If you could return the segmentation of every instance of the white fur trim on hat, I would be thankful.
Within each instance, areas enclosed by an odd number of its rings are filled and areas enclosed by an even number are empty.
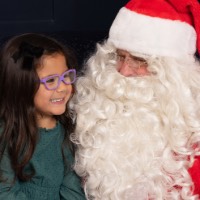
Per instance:
[[[172,20],[161,18],[148,16],[131,11],[124,7],[121,8],[112,25],[110,29],[108,41],[114,44],[115,47],[121,49],[126,50],[132,52],[137,52],[142,54],[162,56],[179,57],[190,55],[194,55],[196,48],[196,33],[193,27],[185,22],[183,22],[176,20]]]

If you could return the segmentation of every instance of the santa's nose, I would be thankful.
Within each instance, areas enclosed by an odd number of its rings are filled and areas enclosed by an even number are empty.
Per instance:
[[[129,77],[129,76],[133,76],[137,75],[134,69],[130,67],[128,63],[126,62],[125,62],[121,63],[121,64],[118,68],[118,72],[124,76]]]

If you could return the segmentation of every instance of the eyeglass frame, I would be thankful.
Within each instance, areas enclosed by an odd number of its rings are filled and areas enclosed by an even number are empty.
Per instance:
[[[142,64],[147,65],[147,61],[145,59],[131,55],[121,55],[116,52],[115,54],[116,58],[117,63],[118,62],[123,62],[124,64],[124,62],[128,64],[130,66],[136,69],[136,68],[140,68]],[[138,66],[139,67],[135,67],[134,64]]]
[[[67,85],[69,85],[73,84],[76,80],[77,76],[76,78],[76,69],[70,69],[66,71],[60,75],[59,74],[55,74],[50,76],[48,76],[44,78],[40,79],[40,83],[44,84],[45,88],[48,90],[55,90],[59,87],[61,82],[62,82]],[[47,80],[55,77],[59,77],[59,79],[56,87],[54,88],[50,88],[52,89],[48,88],[48,87],[46,83]],[[65,74],[70,73],[68,72],[73,72],[74,74],[74,80],[70,82],[69,83],[65,82],[64,78]]]

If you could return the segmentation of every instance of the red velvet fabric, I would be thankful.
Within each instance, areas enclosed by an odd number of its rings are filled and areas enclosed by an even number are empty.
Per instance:
[[[196,157],[196,158],[192,167],[188,170],[191,176],[194,183],[194,194],[199,194],[200,196],[200,156]]]

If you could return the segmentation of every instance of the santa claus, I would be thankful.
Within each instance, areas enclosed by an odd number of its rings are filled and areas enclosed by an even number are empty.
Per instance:
[[[70,106],[75,110],[77,126],[75,133],[71,136],[72,141],[77,144],[76,162],[75,167],[77,173],[84,178],[84,186],[88,199],[101,200],[161,200],[200,199],[200,64],[195,56],[196,48],[200,53],[200,6],[197,0],[132,0],[120,9],[111,27],[108,39],[97,46],[96,52],[87,61],[83,76],[79,77],[76,85],[77,91]]]

